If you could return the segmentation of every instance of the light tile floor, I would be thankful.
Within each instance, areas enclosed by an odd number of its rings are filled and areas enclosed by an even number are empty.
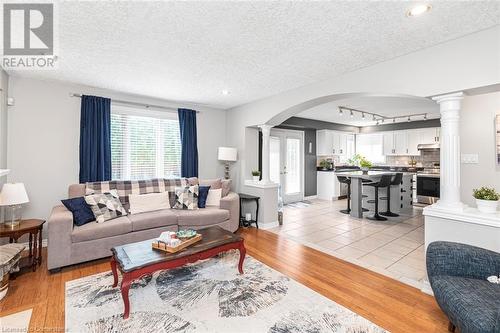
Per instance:
[[[314,199],[309,206],[298,205],[284,206],[284,225],[268,230],[303,244],[387,276],[418,288],[423,288],[426,275],[424,252],[424,221],[421,208],[415,208],[411,211],[396,218],[390,218],[386,221],[376,221],[354,218],[338,211],[346,208],[346,200],[332,201]],[[366,211],[365,216],[372,213]]]

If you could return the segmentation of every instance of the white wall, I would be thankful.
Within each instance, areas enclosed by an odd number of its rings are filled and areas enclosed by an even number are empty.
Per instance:
[[[244,127],[268,123],[272,118],[284,113],[289,108],[313,99],[334,94],[365,92],[371,93],[402,94],[424,97],[500,83],[500,44],[497,39],[500,34],[500,27],[495,27],[432,47],[371,66],[335,77],[331,79],[295,89],[257,101],[234,108],[228,111],[228,127],[227,142],[244,152],[236,169],[244,169],[246,154],[255,154],[255,152],[245,151]],[[240,185],[248,174],[247,170],[241,170]],[[288,113],[284,118],[292,115]]]
[[[495,187],[500,193],[500,167],[496,163],[495,146],[496,148],[495,127],[494,119],[496,115],[500,115],[500,92],[496,92],[474,96],[466,96],[463,100],[460,123],[461,139],[461,152],[467,154],[478,154],[479,158],[479,164],[461,164],[461,197],[463,202],[474,207],[474,201],[472,197],[472,189],[484,186]]]
[[[223,167],[217,160],[217,146],[225,146],[226,111],[211,109],[189,104],[178,105],[161,100],[125,94],[84,86],[58,82],[29,79],[11,76],[9,95],[15,98],[15,106],[9,107],[8,131],[8,166],[11,170],[8,180],[12,182],[17,181],[25,183],[30,199],[24,213],[25,217],[47,218],[53,206],[59,204],[59,200],[67,197],[68,184],[78,183],[79,165],[79,142],[80,98],[70,97],[70,93],[80,93],[151,104],[176,107],[181,106],[202,111],[198,116],[198,142],[200,173],[201,178],[223,177]]]

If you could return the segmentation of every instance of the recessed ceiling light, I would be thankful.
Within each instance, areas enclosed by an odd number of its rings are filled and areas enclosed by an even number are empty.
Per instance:
[[[225,95],[229,95],[230,94],[229,90],[224,89],[223,91],[222,89],[222,94]]]
[[[416,5],[409,10],[407,11],[406,15],[409,17],[413,17],[421,15],[431,10],[432,6],[428,4],[419,4],[417,5]]]

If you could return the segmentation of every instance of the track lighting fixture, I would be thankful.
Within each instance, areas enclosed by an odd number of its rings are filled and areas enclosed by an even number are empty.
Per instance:
[[[392,118],[392,123],[396,123],[396,120],[402,120],[407,119],[408,122],[412,122],[412,117],[414,119],[422,116],[424,121],[428,119],[427,113],[422,113],[406,115],[399,115],[391,117],[387,117],[383,115],[375,113],[368,112],[357,109],[349,108],[351,107],[338,106],[339,115],[342,116],[344,115],[344,110],[348,111],[350,118],[355,118],[356,113],[361,113],[361,119],[365,120],[371,116],[372,117],[372,121],[377,123],[377,125],[385,123],[386,118],[389,123]]]

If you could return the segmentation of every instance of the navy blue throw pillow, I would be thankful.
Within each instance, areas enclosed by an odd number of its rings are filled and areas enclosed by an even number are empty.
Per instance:
[[[72,212],[73,216],[73,221],[76,226],[81,226],[87,223],[95,220],[95,216],[83,197],[74,198],[70,199],[62,200],[61,201],[68,210]]]
[[[198,201],[198,208],[205,208],[210,186],[199,186]]]

